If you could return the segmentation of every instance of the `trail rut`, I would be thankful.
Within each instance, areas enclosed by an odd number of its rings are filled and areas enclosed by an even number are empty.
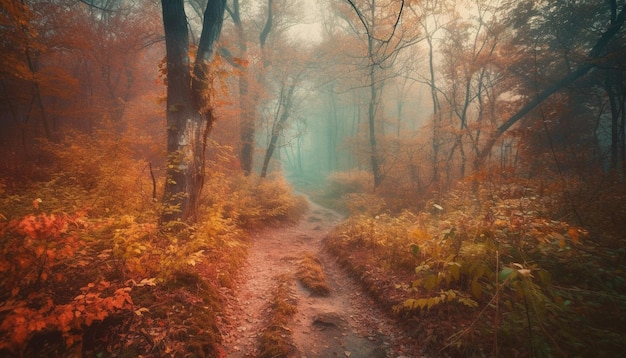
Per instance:
[[[265,230],[254,234],[246,266],[233,290],[224,289],[227,300],[221,327],[224,346],[229,357],[255,357],[259,355],[258,339],[267,323],[270,302],[272,298],[272,289],[276,287],[276,277],[287,274],[297,306],[297,312],[288,327],[293,339],[294,357],[412,357],[411,348],[401,344],[407,340],[389,318],[374,305],[354,282],[322,248],[322,242],[325,235],[342,220],[340,215],[312,203],[309,212],[297,225],[291,227]],[[326,296],[314,296],[294,278],[299,262],[305,252],[315,253],[321,261],[330,287],[330,294]]]

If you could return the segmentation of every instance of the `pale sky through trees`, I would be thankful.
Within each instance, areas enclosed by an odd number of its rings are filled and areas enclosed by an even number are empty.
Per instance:
[[[301,5],[305,16],[302,22],[296,25],[291,29],[291,33],[294,38],[299,39],[310,44],[319,43],[321,40],[320,8],[320,7],[324,5],[323,2],[312,0],[300,0]]]

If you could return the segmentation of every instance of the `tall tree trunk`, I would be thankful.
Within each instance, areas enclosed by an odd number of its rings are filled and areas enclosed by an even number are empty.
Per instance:
[[[249,91],[250,85],[250,72],[246,66],[240,68],[239,77],[239,91],[241,119],[240,120],[240,135],[241,147],[240,156],[241,166],[245,175],[251,175],[253,168],[256,131],[256,121],[257,107],[259,100],[259,95],[255,93],[251,96]],[[234,0],[233,4],[233,8],[230,13],[235,25],[240,51],[240,58],[246,56],[247,52],[247,47],[245,34],[240,15],[239,0]],[[259,39],[262,52],[262,61],[263,71],[269,65],[265,55],[265,46],[267,38],[273,26],[273,12],[272,8],[273,0],[267,0],[268,14],[265,25],[260,34]],[[264,82],[264,73],[259,73],[259,82],[262,86]]]
[[[188,29],[183,0],[162,0],[163,21],[165,33],[167,57],[167,106],[166,110],[167,130],[167,165],[165,189],[163,201],[165,205],[161,218],[162,223],[177,221],[194,222],[197,218],[197,210],[204,180],[204,165],[206,144],[214,119],[210,101],[209,85],[210,77],[209,63],[214,51],[214,44],[221,31],[225,0],[208,1],[204,16],[203,26],[192,77],[190,69]]]
[[[436,83],[434,59],[434,55],[433,34],[427,30],[427,26],[422,23],[422,26],[426,33],[426,39],[428,46],[429,73],[430,77],[429,82],[430,91],[433,108],[432,127],[432,158],[432,175],[430,184],[435,184],[437,192],[440,192],[439,150],[441,145],[441,141],[439,128],[441,120],[441,105],[438,98]]]
[[[269,168],[269,164],[277,146],[280,135],[288,118],[290,117],[293,103],[293,98],[295,89],[298,82],[298,78],[295,78],[293,81],[286,94],[281,93],[281,96],[278,110],[280,113],[280,106],[282,106],[282,112],[279,117],[275,120],[272,128],[272,132],[269,145],[268,145],[264,159],[260,178],[266,178]]]
[[[618,124],[620,115],[617,103],[617,97],[613,88],[612,77],[610,73],[607,77],[605,84],[605,88],[609,99],[611,114],[611,145],[610,170],[615,171],[618,167],[618,155],[619,137]]]
[[[48,120],[47,113],[44,106],[41,94],[41,89],[38,82],[37,77],[38,67],[35,61],[31,55],[31,51],[30,48],[25,49],[25,53],[30,71],[33,76],[32,90],[33,90],[33,103],[36,101],[40,111],[41,119],[44,130],[45,135],[48,140],[52,139],[52,134]]]
[[[327,148],[328,152],[328,173],[338,170],[338,160],[337,156],[338,144],[338,119],[336,98],[334,94],[334,87],[332,84],[328,93],[329,109],[328,116],[327,114],[328,122],[327,132],[328,138],[328,144]]]
[[[369,80],[370,98],[368,108],[369,139],[370,147],[370,154],[371,166],[374,179],[374,188],[378,188],[382,182],[382,173],[381,175],[379,156],[377,145],[376,126],[376,107],[378,99],[377,96],[375,68],[376,64],[374,60],[373,38],[368,36],[368,52],[370,60],[369,71]]]
[[[162,0],[163,21],[166,41],[167,63],[167,98],[166,105],[168,169],[167,168],[164,198],[165,209],[162,215],[162,222],[167,222],[179,219],[187,219],[190,215],[189,194],[192,184],[193,162],[191,156],[191,132],[195,123],[199,121],[199,113],[194,113],[192,104],[191,91],[191,75],[188,68],[190,60],[188,55],[189,43],[186,17],[183,0]]]
[[[240,66],[238,74],[239,96],[240,124],[240,139],[241,143],[240,160],[242,169],[247,176],[252,172],[253,161],[255,130],[255,110],[252,106],[251,99],[249,95],[250,80],[248,66]],[[247,42],[240,13],[240,7],[239,0],[234,0],[230,14],[234,22],[239,48],[239,58],[245,59],[247,56]]]

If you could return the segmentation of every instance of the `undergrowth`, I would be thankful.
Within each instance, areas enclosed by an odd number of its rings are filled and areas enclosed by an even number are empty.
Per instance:
[[[494,184],[485,181],[476,191],[472,183],[461,184],[441,201],[427,203],[425,211],[388,214],[384,206],[375,205],[357,211],[327,237],[326,247],[361,280],[370,294],[397,316],[424,345],[424,350],[431,353],[459,356],[533,356],[537,357],[613,356],[625,350],[626,304],[624,251],[615,236],[611,245],[606,245],[609,236],[592,226],[586,227],[564,219],[565,206],[558,207],[562,195],[555,187],[548,191],[539,184],[527,181],[522,184],[513,182]],[[355,196],[354,208],[363,206],[363,196]]]
[[[279,176],[274,176],[269,179],[261,179],[257,177],[245,177],[241,176],[233,179],[229,193],[229,201],[225,206],[236,220],[239,225],[247,229],[252,229],[268,226],[277,226],[296,223],[304,214],[308,207],[308,201],[303,196],[295,196],[284,178]]]
[[[198,223],[194,225],[178,225],[177,230],[165,230],[157,224],[162,207],[152,199],[152,185],[146,165],[131,160],[124,141],[104,132],[90,137],[78,134],[75,139],[45,146],[47,153],[54,158],[55,165],[41,169],[43,181],[6,184],[6,178],[0,178],[0,335],[0,355],[9,357],[28,356],[190,356],[205,357],[222,355],[217,322],[221,306],[220,287],[231,287],[246,255],[249,231],[272,225],[290,224],[298,220],[306,208],[306,200],[293,195],[288,185],[280,178],[261,180],[232,173],[228,176],[215,172],[207,178]],[[107,154],[118,153],[111,160],[91,155],[99,145]],[[125,167],[124,175],[115,174],[119,167]]]
[[[344,213],[350,213],[352,208],[348,207],[353,204],[350,200],[346,200],[346,196],[373,193],[371,181],[371,174],[365,171],[351,171],[347,172],[336,172],[331,174],[326,181],[326,187],[323,191],[319,191],[313,195],[315,201],[322,205]],[[381,199],[377,197],[374,200],[378,201]]]

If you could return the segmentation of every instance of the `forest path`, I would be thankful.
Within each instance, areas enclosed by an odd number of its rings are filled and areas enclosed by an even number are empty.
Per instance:
[[[277,277],[288,277],[293,299],[297,304],[297,312],[287,327],[291,333],[295,352],[290,357],[348,357],[352,358],[369,357],[410,357],[407,348],[398,343],[403,336],[391,320],[370,301],[360,288],[339,266],[332,257],[322,250],[323,237],[341,221],[341,215],[311,203],[309,211],[297,225],[290,227],[264,230],[253,235],[253,241],[248,253],[247,266],[243,268],[241,277],[234,290],[226,290],[225,315],[222,319],[221,328],[224,346],[229,357],[257,357],[259,353],[259,338],[267,324],[273,292],[277,286]],[[294,278],[304,252],[314,253],[320,259],[330,288],[329,296],[314,296]]]

